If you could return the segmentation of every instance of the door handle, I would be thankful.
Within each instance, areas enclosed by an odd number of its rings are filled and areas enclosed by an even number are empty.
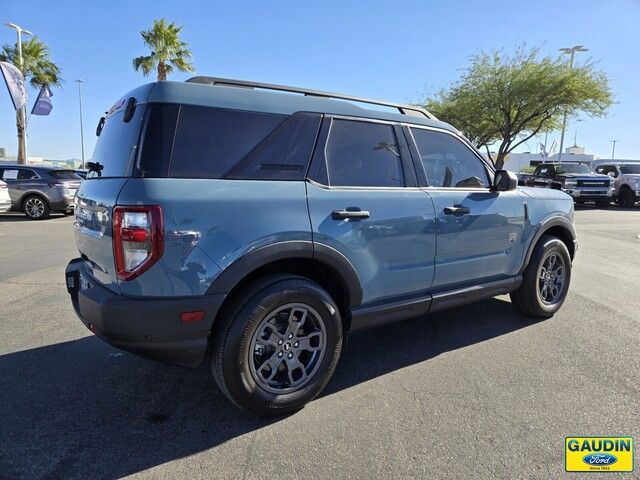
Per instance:
[[[471,208],[458,205],[457,206],[447,207],[444,208],[444,213],[448,215],[463,215],[468,214],[470,213],[470,209]]]
[[[352,218],[358,218],[362,219],[365,218],[369,218],[370,214],[369,211],[362,210],[358,209],[350,209],[348,210],[334,210],[332,213],[332,218],[335,220],[345,219]]]

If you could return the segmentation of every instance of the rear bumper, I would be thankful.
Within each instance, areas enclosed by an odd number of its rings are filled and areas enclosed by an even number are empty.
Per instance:
[[[50,202],[50,208],[55,211],[72,211],[74,208],[74,198],[63,197],[62,199],[56,199],[56,201]]]
[[[10,210],[12,206],[12,204],[10,200],[0,200],[0,213],[2,213],[6,212]]]
[[[75,311],[80,319],[94,334],[115,347],[151,359],[184,366],[196,366],[202,362],[206,354],[209,335],[213,321],[225,297],[223,294],[196,297],[163,299],[149,299],[125,297],[115,293],[98,284],[85,273],[83,267],[85,262],[81,259],[74,259],[67,266],[65,275],[67,287]],[[180,318],[181,312],[203,310],[207,313],[202,321],[190,323],[181,323]]]

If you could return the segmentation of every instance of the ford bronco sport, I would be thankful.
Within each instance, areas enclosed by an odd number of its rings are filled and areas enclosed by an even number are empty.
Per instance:
[[[153,359],[191,367],[207,361],[220,388],[233,403],[256,414],[279,414],[299,409],[321,392],[336,368],[347,333],[509,293],[515,307],[529,316],[545,318],[557,312],[567,295],[576,243],[572,197],[553,189],[519,188],[513,173],[494,170],[457,130],[417,107],[282,86],[198,76],[184,83],[164,81],[143,86],[122,97],[98,123],[99,139],[85,180],[76,195],[74,230],[80,257],[71,261],[66,270],[67,287],[79,318],[93,333],[116,347]]]

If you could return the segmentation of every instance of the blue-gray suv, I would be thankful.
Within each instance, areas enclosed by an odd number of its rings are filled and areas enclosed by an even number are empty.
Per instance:
[[[91,331],[114,346],[153,359],[191,367],[207,361],[220,388],[235,405],[257,414],[283,414],[300,408],[320,393],[335,371],[347,333],[509,293],[516,308],[532,317],[550,317],[561,307],[569,288],[572,260],[577,247],[572,198],[557,190],[519,187],[513,173],[494,170],[457,130],[417,107],[283,86],[198,76],[186,82],[157,82],[137,88],[120,99],[98,123],[98,143],[75,201],[75,234],[80,257],[71,261],[66,270],[67,287],[78,316]]]

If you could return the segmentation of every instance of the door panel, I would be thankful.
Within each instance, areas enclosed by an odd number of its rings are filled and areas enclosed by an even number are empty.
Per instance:
[[[328,245],[341,253],[354,265],[363,289],[363,304],[377,301],[389,297],[425,292],[431,284],[434,272],[435,242],[435,217],[432,201],[418,188],[392,188],[388,189],[336,187],[330,188],[307,182],[307,194],[314,242]],[[356,209],[369,213],[368,218],[340,218],[332,212]]]
[[[443,289],[457,285],[474,283],[491,278],[503,277],[515,275],[519,268],[523,253],[522,237],[524,222],[524,202],[518,192],[491,192],[487,189],[468,190],[427,188],[427,192],[434,204],[436,219],[437,245],[433,290]],[[447,210],[451,207],[458,208],[460,213]]]

